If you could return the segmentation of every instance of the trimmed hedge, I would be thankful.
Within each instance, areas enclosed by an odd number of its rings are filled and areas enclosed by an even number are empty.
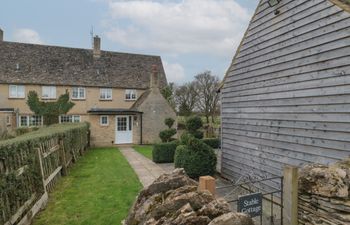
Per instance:
[[[203,139],[203,142],[213,148],[216,149],[220,148],[220,139],[216,138],[207,138]]]
[[[174,157],[176,148],[178,144],[178,141],[173,141],[171,142],[155,144],[153,148],[152,154],[153,162],[158,163],[170,163],[174,162]]]
[[[184,168],[188,176],[192,178],[197,178],[201,176],[210,175],[214,175],[216,168],[217,159],[215,154],[212,148],[204,143],[203,141],[195,138],[189,140],[187,145],[181,145],[176,148],[175,159],[175,168]]]
[[[88,133],[89,127],[87,123],[74,124],[54,125],[47,127],[40,128],[39,130],[27,133],[12,139],[0,141],[0,163],[2,167],[0,170],[0,206],[3,210],[0,219],[0,224],[3,224],[10,219],[25,202],[33,196],[39,197],[44,193],[43,184],[43,176],[45,180],[58,166],[63,165],[67,166],[67,162],[61,162],[63,161],[58,151],[53,152],[42,159],[42,165],[46,168],[43,175],[40,167],[40,162],[38,152],[40,146],[42,154],[48,151],[49,143],[57,143],[57,140],[63,141],[64,149],[62,145],[59,151],[64,151],[67,161],[69,156],[74,156],[73,160],[77,160],[82,150],[88,146]],[[28,206],[30,208],[35,202]],[[20,176],[18,171],[21,171]]]

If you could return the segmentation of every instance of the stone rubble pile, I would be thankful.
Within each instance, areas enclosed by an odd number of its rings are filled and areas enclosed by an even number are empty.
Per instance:
[[[299,203],[298,201],[299,209],[299,224],[304,225],[341,225],[350,224],[350,159],[348,159],[332,165],[328,166],[316,164],[306,166],[300,171],[299,178]]]
[[[208,225],[253,225],[253,221],[249,217],[244,214],[231,212],[229,204],[223,200],[218,200],[209,192],[201,192],[197,191],[198,183],[186,176],[183,169],[176,169],[170,174],[165,174],[161,176],[150,185],[142,190],[138,196],[126,219],[121,223],[124,225]]]

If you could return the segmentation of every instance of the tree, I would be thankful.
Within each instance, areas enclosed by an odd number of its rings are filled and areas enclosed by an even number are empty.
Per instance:
[[[45,125],[49,125],[54,124],[60,122],[58,121],[59,115],[65,114],[75,105],[73,102],[69,101],[69,94],[67,90],[65,94],[64,94],[59,97],[57,101],[51,102],[40,101],[38,95],[35,91],[30,91],[28,95],[27,105],[28,105],[31,111],[37,115],[43,116]]]
[[[176,108],[176,104],[174,100],[174,90],[175,88],[174,83],[169,83],[168,85],[161,90],[161,92],[163,96],[168,102],[173,109],[175,110]]]
[[[191,115],[195,107],[197,99],[197,94],[194,83],[192,82],[188,82],[190,83],[185,83],[185,84],[176,88],[175,93],[175,101],[178,107],[179,115],[183,116],[187,116]]]
[[[213,76],[210,71],[206,71],[204,72],[199,74],[195,76],[195,89],[197,93],[198,97],[197,105],[201,112],[205,115],[207,123],[209,123],[209,118],[211,115],[212,119],[212,122],[214,122],[214,118],[217,108],[219,100],[219,94],[217,93],[217,89],[219,85],[219,79],[217,76]]]

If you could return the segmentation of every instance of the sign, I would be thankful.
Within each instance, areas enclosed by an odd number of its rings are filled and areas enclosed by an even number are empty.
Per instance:
[[[237,206],[238,212],[241,212],[246,214],[253,218],[254,217],[261,216],[262,214],[262,193],[255,193],[249,195],[239,196]]]

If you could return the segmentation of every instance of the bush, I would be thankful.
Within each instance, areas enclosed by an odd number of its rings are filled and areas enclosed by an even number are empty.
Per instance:
[[[204,143],[203,141],[195,138],[191,138],[188,142],[188,145],[181,145],[177,147],[175,155],[175,168],[184,168],[188,176],[192,178],[197,178],[201,176],[208,175],[214,175],[216,168],[216,163],[217,161],[216,156],[212,148]]]
[[[199,139],[203,139],[204,135],[202,131],[198,130],[195,131],[191,133],[195,138]]]
[[[177,129],[180,130],[185,130],[186,128],[186,126],[184,122],[180,121],[178,121],[177,125]]]
[[[175,121],[173,118],[166,118],[164,122],[166,126],[167,125],[170,129],[172,127]]]
[[[194,137],[193,135],[186,131],[181,135],[180,140],[180,145],[188,145],[190,139],[194,138]]]
[[[176,133],[176,129],[172,128],[171,129],[167,129],[160,132],[159,135],[159,136],[163,143],[164,142],[170,142],[172,139],[172,135],[173,137]]]
[[[198,116],[193,116],[189,117],[186,121],[186,129],[191,133],[192,133],[196,131],[202,127],[203,125],[201,118]]]
[[[176,149],[174,158],[175,168],[184,168],[184,167],[185,162],[184,164],[186,158],[186,154],[188,151],[188,149],[186,145],[178,145]]]
[[[220,148],[220,139],[216,138],[207,138],[203,139],[203,142],[213,148],[216,149]]]
[[[165,143],[155,144],[153,148],[152,154],[153,162],[158,163],[173,163],[174,161],[174,157],[176,148],[178,144],[178,142],[174,141],[173,142],[169,142]]]

